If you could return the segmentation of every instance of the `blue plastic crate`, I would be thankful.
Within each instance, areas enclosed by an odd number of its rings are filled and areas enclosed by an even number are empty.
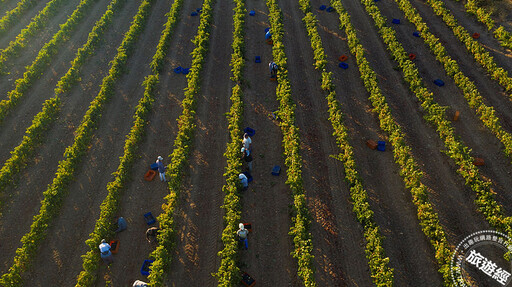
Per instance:
[[[141,274],[144,276],[148,276],[150,271],[150,268],[154,260],[146,259],[143,263],[141,269]]]
[[[252,9],[249,13],[250,16],[255,16],[255,11],[253,10]]]
[[[197,7],[196,12],[201,13],[202,12],[202,8],[198,8]]]
[[[198,12],[194,12],[196,11],[193,12],[189,15],[194,16],[198,16]]]
[[[244,133],[246,133],[250,136],[248,137],[253,137],[255,134],[255,130],[249,127],[247,127],[244,129]]]
[[[276,165],[275,165],[272,170],[272,174],[271,172],[272,175],[277,176],[280,174],[280,166]]]
[[[400,19],[398,19],[394,18],[392,21],[393,24],[400,24]]]
[[[327,8],[326,5],[321,5],[319,8],[319,10],[325,10]]]
[[[350,66],[346,63],[344,62],[340,62],[342,63],[339,63],[339,67],[343,69],[346,69]]]
[[[259,56],[255,56],[255,63],[261,63],[261,57]]]
[[[154,224],[156,221],[156,220],[152,214],[153,213],[149,212],[145,214],[144,213],[144,217],[147,224],[148,225]]]
[[[433,81],[434,83],[435,84],[440,87],[443,86],[444,86],[444,82],[440,79],[437,79]]]
[[[385,141],[378,141],[377,150],[381,151],[385,151]]]
[[[416,32],[413,32],[413,36],[418,37],[420,37],[420,33],[418,31],[414,31]]]
[[[330,6],[330,8],[329,6],[326,10],[327,12],[331,12],[334,11],[334,8]]]
[[[181,73],[186,75],[187,74],[189,73],[190,69],[188,68],[182,68],[181,71]]]
[[[174,69],[174,72],[178,74],[182,72],[182,68],[183,67],[179,66],[178,67]]]

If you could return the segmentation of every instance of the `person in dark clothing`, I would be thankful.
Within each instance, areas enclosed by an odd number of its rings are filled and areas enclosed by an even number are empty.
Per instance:
[[[159,232],[159,228],[157,227],[152,227],[148,229],[147,228],[146,234],[146,238],[150,243],[153,242],[157,242],[157,236]]]
[[[158,157],[156,161],[156,162],[158,166],[158,170],[160,177],[161,181],[165,182],[167,181],[165,177],[165,172],[166,168],[163,163],[163,157],[159,156]]]

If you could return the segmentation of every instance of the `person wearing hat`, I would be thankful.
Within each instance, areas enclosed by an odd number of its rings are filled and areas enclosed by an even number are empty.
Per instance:
[[[156,161],[157,165],[158,165],[158,169],[161,181],[165,182],[167,181],[165,177],[165,170],[166,168],[163,163],[163,157],[159,156],[158,157]]]
[[[249,172],[253,173],[252,172],[252,161],[253,159],[250,150],[244,147],[243,146],[241,150],[242,154],[242,159],[246,162],[247,162]]]
[[[239,229],[237,232],[238,237],[240,242],[244,242],[244,246],[247,251],[248,248],[248,243],[247,239],[249,232],[247,229],[246,230],[243,223],[239,223]]]
[[[239,180],[240,178],[243,188],[243,190],[247,190],[248,188],[248,179],[246,175],[242,173],[239,174]]]
[[[108,243],[107,244],[105,239],[102,239],[101,243],[99,246],[100,251],[101,255],[100,255],[102,259],[107,265],[113,262],[113,256],[110,250],[111,248],[111,247]]]
[[[147,228],[146,234],[146,238],[149,243],[156,242],[157,244],[157,236],[159,232],[159,228],[157,227],[152,227],[148,229]]]

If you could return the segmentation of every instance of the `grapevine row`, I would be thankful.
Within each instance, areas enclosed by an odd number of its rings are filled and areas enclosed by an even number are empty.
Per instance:
[[[385,256],[382,244],[382,236],[379,228],[374,218],[374,214],[370,207],[367,193],[363,186],[362,181],[358,173],[353,153],[353,149],[349,141],[348,129],[344,125],[340,104],[336,99],[335,87],[332,81],[332,72],[327,72],[325,68],[327,62],[325,53],[321,39],[316,25],[317,20],[311,11],[311,4],[309,0],[299,0],[300,6],[305,15],[303,21],[306,27],[314,54],[315,64],[315,68],[321,72],[322,89],[327,93],[327,98],[329,110],[329,119],[333,127],[336,140],[341,151],[337,158],[343,163],[345,170],[345,178],[350,186],[350,190],[353,206],[353,210],[358,220],[364,229],[364,236],[367,243],[365,251],[373,280],[376,286],[393,286],[393,269],[388,266],[389,258]]]
[[[492,79],[496,80],[509,94],[509,98],[512,99],[512,80],[509,76],[507,71],[501,67],[498,66],[491,55],[486,51],[484,47],[469,34],[466,29],[459,25],[458,24],[456,19],[440,0],[426,0],[436,14],[442,18],[445,23],[452,31],[455,36],[464,44],[466,48],[473,56],[476,61],[488,72]]]
[[[443,276],[445,285],[449,287],[452,283],[450,275],[450,261],[451,253],[444,229],[439,222],[439,217],[429,200],[426,186],[422,182],[423,174],[411,153],[411,148],[406,144],[404,135],[401,128],[394,119],[386,99],[378,85],[376,73],[371,68],[365,54],[365,50],[359,40],[356,31],[350,20],[350,17],[339,0],[332,0],[331,4],[339,14],[340,26],[346,33],[351,54],[355,56],[359,71],[365,87],[370,95],[369,98],[373,106],[373,111],[378,114],[381,129],[389,134],[389,139],[393,147],[393,152],[395,161],[400,167],[400,174],[403,178],[406,188],[410,190],[415,205],[417,209],[417,214],[422,230],[429,240],[435,251],[435,255],[439,268],[439,273]]]
[[[120,159],[120,163],[116,172],[114,181],[107,184],[108,195],[102,203],[100,207],[100,216],[97,221],[94,229],[86,243],[91,249],[83,256],[83,268],[78,277],[76,286],[91,286],[95,283],[100,260],[97,247],[102,239],[110,237],[112,233],[111,223],[117,211],[119,199],[124,186],[128,179],[128,175],[137,156],[138,145],[142,138],[147,123],[146,119],[151,109],[155,96],[155,88],[159,81],[160,72],[164,64],[163,60],[166,56],[173,31],[178,19],[183,0],[177,0],[173,4],[169,13],[167,15],[167,21],[159,41],[156,52],[153,57],[151,64],[153,74],[146,77],[143,85],[145,89],[143,97],[140,100],[136,108],[132,127],[126,138],[123,155]]]
[[[408,20],[415,25],[421,36],[429,47],[431,51],[439,62],[443,65],[446,72],[453,79],[455,83],[463,93],[470,107],[474,109],[482,122],[504,145],[504,153],[512,160],[512,135],[503,129],[493,107],[485,105],[482,98],[474,83],[468,77],[464,75],[456,61],[449,56],[446,50],[437,37],[430,33],[428,27],[423,21],[421,17],[417,11],[408,0],[395,0],[399,5],[400,9],[404,12]]]
[[[486,9],[482,7],[478,7],[478,6],[475,0],[467,0],[465,6],[467,13],[475,15],[480,22],[484,24],[487,28],[500,43],[500,45],[504,47],[512,50],[512,34],[508,31],[501,25],[493,31],[494,26],[495,28],[495,23],[491,16],[493,15]]]
[[[136,15],[118,50],[117,54],[113,60],[109,73],[103,80],[100,91],[97,96],[92,102],[81,123],[75,133],[74,143],[66,148],[64,155],[64,160],[60,161],[56,175],[52,182],[44,193],[44,197],[41,203],[39,214],[35,216],[29,232],[21,238],[22,246],[16,250],[16,255],[14,259],[14,263],[9,269],[8,273],[4,274],[0,279],[0,285],[7,286],[19,286],[21,283],[21,275],[27,269],[46,235],[47,228],[53,218],[59,214],[61,205],[65,195],[67,187],[72,180],[75,169],[77,168],[83,157],[87,152],[93,133],[102,115],[102,111],[109,99],[115,92],[115,83],[122,73],[122,69],[125,65],[128,57],[128,53],[134,45],[148,17],[150,7],[153,1],[145,1],[142,2]]]
[[[178,125],[179,129],[174,144],[174,149],[171,155],[171,161],[167,168],[167,173],[169,176],[169,194],[164,198],[166,202],[162,205],[163,211],[158,217],[160,224],[160,231],[158,235],[158,246],[149,256],[155,259],[151,267],[151,271],[148,278],[151,286],[164,286],[165,276],[172,258],[172,252],[174,244],[176,231],[174,224],[174,213],[181,187],[183,171],[187,165],[193,134],[195,130],[195,98],[200,89],[200,74],[203,68],[205,58],[208,48],[214,0],[206,0],[203,4],[198,31],[193,42],[195,47],[191,54],[193,57],[189,74],[187,74],[187,81],[188,85],[184,93],[184,99],[182,102],[183,111],[178,120]]]
[[[309,230],[310,220],[310,216],[306,201],[306,195],[303,187],[302,174],[302,159],[300,153],[300,145],[299,132],[298,128],[295,124],[295,107],[291,93],[291,85],[288,78],[287,61],[282,40],[284,32],[282,20],[282,13],[277,4],[277,0],[267,0],[266,4],[269,10],[269,18],[271,26],[273,45],[272,50],[274,61],[279,67],[277,78],[278,84],[276,91],[277,98],[280,103],[278,114],[281,119],[280,125],[283,135],[283,145],[285,160],[285,164],[287,167],[287,179],[286,183],[290,186],[294,199],[294,213],[292,219],[294,225],[290,229],[289,233],[293,238],[295,249],[292,253],[293,257],[298,260],[298,275],[302,279],[305,286],[317,286],[314,277],[312,236]]]
[[[22,78],[17,79],[15,82],[16,87],[8,93],[8,99],[5,99],[0,102],[0,123],[4,120],[6,116],[17,104],[20,98],[24,96],[35,80],[39,78],[50,63],[53,56],[54,56],[60,51],[59,46],[69,40],[74,30],[85,16],[87,9],[91,7],[96,0],[82,0],[79,5],[65,23],[60,26],[60,30],[53,36],[53,38],[42,47],[37,56],[30,66],[27,67]],[[3,63],[0,62],[0,70]]]
[[[455,136],[454,130],[450,122],[446,119],[445,114],[446,107],[443,107],[433,101],[433,94],[425,88],[419,76],[419,72],[415,65],[408,57],[403,47],[396,38],[394,30],[387,26],[384,18],[375,4],[370,0],[361,0],[374,22],[380,33],[382,38],[403,72],[404,78],[409,84],[410,89],[421,103],[423,109],[427,114],[424,118],[435,127],[446,148],[445,153],[454,160],[459,167],[457,171],[465,180],[465,182],[477,195],[475,202],[479,211],[483,214],[491,226],[499,231],[512,235],[512,218],[503,216],[503,207],[497,203],[493,195],[490,187],[491,183],[481,178],[478,169],[473,163],[473,159],[470,154],[470,150]]]
[[[235,236],[237,229],[237,223],[240,222],[241,214],[240,196],[238,190],[240,187],[240,182],[238,176],[242,165],[239,157],[240,136],[242,132],[243,100],[243,93],[240,84],[243,79],[243,69],[245,65],[244,56],[244,50],[245,42],[244,38],[245,16],[246,11],[244,0],[233,0],[236,4],[233,18],[234,22],[233,41],[232,45],[233,51],[230,66],[231,64],[233,74],[231,79],[235,84],[232,90],[231,100],[232,104],[227,115],[230,139],[224,154],[227,161],[226,171],[224,175],[226,178],[226,184],[222,187],[225,194],[224,203],[223,207],[225,211],[224,219],[225,227],[222,233],[222,241],[225,247],[218,253],[221,258],[220,266],[215,276],[218,280],[218,286],[236,286],[240,280],[240,269],[237,265],[238,261],[238,241]]]
[[[19,20],[20,16],[29,9],[34,6],[37,2],[36,0],[23,0],[19,2],[18,2],[17,6],[13,9],[9,11],[7,11],[5,15],[0,19],[0,35],[3,35],[8,29],[14,23]]]
[[[30,23],[17,35],[15,40],[11,41],[8,46],[0,51],[0,72],[4,73],[5,66],[5,62],[12,56],[17,54],[25,45],[28,38],[35,35],[39,31],[45,27],[52,18],[59,10],[60,6],[66,2],[63,0],[52,0],[47,3],[44,9],[39,12],[36,16],[32,18]]]
[[[106,12],[96,23],[89,35],[88,40],[77,52],[75,58],[71,63],[71,67],[67,72],[59,81],[56,88],[54,97],[46,100],[41,111],[34,118],[31,125],[27,128],[22,141],[11,153],[11,157],[8,159],[0,170],[0,195],[5,189],[5,188],[14,182],[21,169],[25,167],[31,158],[33,153],[43,141],[45,134],[48,129],[58,118],[62,102],[60,96],[69,90],[79,79],[79,73],[82,66],[99,44],[100,39],[103,33],[113,18],[114,12],[118,10],[125,0],[113,0],[109,5]],[[3,204],[0,200],[0,209]]]

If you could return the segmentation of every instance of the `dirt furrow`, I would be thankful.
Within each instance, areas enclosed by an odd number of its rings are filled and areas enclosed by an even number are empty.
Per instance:
[[[227,163],[223,156],[228,138],[227,121],[224,114],[229,111],[231,89],[229,60],[232,51],[231,47],[233,24],[232,16],[233,2],[224,0],[217,0],[213,10],[213,20],[208,53],[202,75],[201,90],[197,97],[196,130],[189,162],[190,166],[189,176],[184,180],[184,188],[181,192],[179,206],[177,211],[176,226],[179,227],[176,254],[171,264],[167,286],[210,286],[215,285],[216,279],[210,275],[218,270],[220,259],[216,253],[222,249],[221,236],[223,228],[223,212],[220,207],[223,203],[224,193],[221,189],[225,182],[223,175]]]
[[[102,0],[91,9],[90,13],[78,28],[76,32],[62,48],[60,52],[54,58],[51,65],[31,87],[20,100],[17,105],[5,119],[0,127],[0,161],[2,165],[10,156],[10,151],[20,143],[27,127],[31,126],[34,116],[40,111],[45,100],[53,97],[55,88],[57,83],[70,67],[70,63],[75,57],[77,51],[87,40],[88,35],[95,23],[103,14],[110,1]],[[18,78],[13,74],[5,76],[13,80],[7,85],[0,84],[4,96],[15,87],[10,85]],[[17,67],[25,71],[25,65],[30,65],[39,51],[38,50],[28,57],[28,52],[26,56],[30,62],[19,64]]]
[[[133,181],[128,184],[119,205],[119,215],[124,217],[128,223],[128,229],[117,235],[120,242],[120,248],[114,259],[115,261],[108,270],[104,265],[100,270],[100,275],[103,279],[98,280],[97,286],[105,286],[105,280],[110,280],[113,286],[130,286],[136,280],[148,281],[140,273],[141,265],[156,245],[150,244],[146,241],[145,232],[148,227],[142,215],[150,211],[156,218],[161,211],[161,206],[168,191],[167,185],[159,180],[158,175],[150,182],[144,181],[143,176],[148,169],[150,164],[155,162],[157,156],[164,156],[164,163],[168,164],[169,160],[168,155],[172,152],[174,139],[178,129],[176,120],[182,112],[181,103],[183,99],[183,89],[188,85],[184,74],[177,74],[172,70],[178,66],[190,67],[191,59],[190,52],[195,48],[191,41],[196,33],[200,18],[190,16],[191,11],[201,7],[202,1],[196,0],[194,1],[184,1],[180,16],[180,20],[177,25],[165,60],[166,64],[160,76],[159,91],[153,106],[145,138],[139,148],[140,159],[135,161],[133,171]],[[163,10],[169,11],[170,5]]]
[[[255,129],[257,133],[252,137],[253,159],[253,181],[249,184],[249,189],[242,194],[242,221],[252,223],[252,231],[249,236],[249,250],[241,250],[241,269],[251,275],[261,286],[300,286],[297,274],[297,262],[290,254],[294,247],[288,232],[291,225],[290,206],[293,200],[290,190],[286,184],[286,170],[284,165],[282,143],[282,134],[277,121],[273,119],[272,112],[278,108],[279,104],[276,99],[276,82],[270,81],[268,64],[272,59],[272,47],[265,43],[265,29],[269,27],[268,10],[264,1],[247,1],[246,6],[247,11],[255,11],[255,16],[246,16],[245,38],[246,42],[246,68],[244,72],[246,83],[244,87],[244,122],[246,126]],[[282,168],[280,176],[272,176],[271,172],[274,165],[278,165]],[[260,56],[261,63],[255,63],[255,56]]]
[[[51,0],[44,0],[42,1],[37,1],[36,5],[27,10],[14,24],[13,22],[7,32],[0,37],[1,44],[0,46],[0,50],[6,47],[10,41],[14,39],[17,34],[30,23],[31,19],[39,13],[47,4]],[[4,1],[0,6],[0,18],[5,16],[7,12],[13,10],[21,0],[14,0],[10,1]]]
[[[140,3],[135,3],[123,6],[123,13],[118,14],[105,38],[109,45],[104,45],[84,68],[82,75],[82,82],[65,97],[60,119],[48,133],[47,140],[34,157],[35,164],[31,165],[21,173],[18,186],[6,189],[6,194],[10,194],[11,198],[5,204],[3,216],[0,220],[0,233],[5,239],[0,247],[2,251],[1,265],[4,272],[10,264],[16,248],[20,245],[19,239],[30,229],[32,218],[39,210],[42,193],[54,177],[58,163],[62,158],[65,148],[73,142],[74,131],[78,126],[92,99],[97,95],[102,79],[108,72],[109,62],[116,53],[116,48],[120,43]],[[75,185],[70,188],[70,193],[77,192],[87,194],[87,192],[82,192],[87,188],[82,182],[79,186]],[[122,106],[116,101],[125,101],[128,106],[128,98],[115,97],[111,106]],[[99,145],[108,146],[103,139],[95,138],[93,146]],[[122,138],[121,144],[125,136],[118,131],[109,135],[113,139],[115,135]],[[85,182],[96,182],[96,173],[88,178]],[[105,176],[109,176],[112,171],[101,171]],[[103,116],[102,121],[110,122],[108,116]],[[88,159],[84,160],[84,166],[89,166]],[[115,111],[106,109],[104,115]],[[9,222],[19,222],[14,226],[6,223]],[[77,222],[69,221],[70,226],[74,226]],[[95,172],[103,165],[99,164]],[[116,123],[111,121],[110,127]],[[76,204],[77,209],[82,204]],[[106,161],[110,164],[110,159]],[[16,227],[16,232],[12,231]]]
[[[467,146],[473,150],[472,155],[482,158],[486,161],[486,165],[480,169],[483,176],[492,180],[494,190],[498,195],[498,199],[504,206],[507,211],[506,214],[511,214],[512,196],[505,189],[512,184],[512,177],[510,177],[512,166],[511,162],[502,151],[503,146],[495,136],[483,125],[474,112],[468,105],[461,92],[455,85],[454,81],[446,75],[444,68],[438,63],[420,38],[413,37],[414,26],[406,21],[402,25],[395,25],[398,38],[406,50],[418,55],[415,62],[419,69],[421,75],[434,95],[434,99],[439,103],[450,108],[447,114],[453,116],[454,111],[459,111],[462,116],[454,124],[456,132]],[[483,97],[487,99],[488,105],[492,105],[498,111],[497,115],[501,118],[503,127],[507,132],[512,132],[512,116],[509,112],[512,108],[512,103],[505,96],[501,89],[487,77],[477,75],[478,70],[471,58],[462,58],[457,55],[457,60],[465,69],[469,78],[474,80]],[[379,5],[383,14],[390,18],[394,15],[403,15],[394,2],[386,5]],[[447,49],[460,51],[464,47],[459,47],[458,42],[442,42]],[[432,81],[437,78],[442,78],[445,83],[444,87],[437,87]]]
[[[87,249],[85,242],[93,228],[99,213],[99,207],[106,195],[106,184],[113,179],[111,174],[116,170],[119,163],[118,157],[123,154],[125,136],[131,128],[134,109],[143,93],[144,89],[141,85],[145,76],[151,73],[149,66],[166,19],[165,15],[173,2],[169,1],[156,1],[152,10],[148,23],[140,37],[132,55],[128,61],[125,75],[118,81],[116,93],[105,112],[83,169],[76,177],[76,181],[70,187],[71,195],[65,199],[61,213],[50,230],[50,234],[58,234],[58,240],[49,240],[41,250],[36,260],[34,271],[27,275],[27,281],[32,286],[45,286],[51,282],[60,282],[60,286],[71,286],[76,282],[76,278],[81,269],[82,259],[80,255],[85,253]],[[62,270],[53,278],[47,274],[51,270]],[[78,229],[69,218],[75,218],[81,222]]]
[[[472,191],[465,187],[463,179],[456,173],[457,169],[445,155],[440,152],[444,147],[437,134],[423,119],[416,100],[405,88],[400,74],[392,69],[396,64],[390,60],[385,48],[375,32],[367,34],[363,32],[359,38],[364,46],[368,51],[367,57],[379,77],[380,84],[387,98],[396,120],[403,127],[408,143],[412,148],[413,155],[421,166],[422,170],[425,174],[424,182],[431,192],[431,199],[443,225],[448,234],[450,243],[455,245],[466,236],[472,232],[488,228],[487,224],[481,215],[476,213],[473,201],[474,197]],[[343,3],[351,15],[351,19],[356,28],[365,31],[373,31],[373,22],[368,17],[359,3]],[[396,274],[398,280],[411,280],[409,285],[419,278],[409,274],[400,273]],[[401,249],[416,249],[417,243],[412,245],[400,243]],[[426,277],[425,273],[428,268],[421,267],[416,270],[422,277]],[[431,284],[426,281],[419,281],[421,286],[431,286],[440,284]],[[388,200],[395,199],[397,195],[389,195]],[[387,222],[392,226],[396,224],[395,220]],[[366,176],[370,176],[369,169],[361,169],[367,171]],[[376,221],[381,221],[380,216],[376,216]],[[393,228],[403,228],[398,224]],[[377,175],[376,179],[383,179]],[[394,257],[390,253],[391,261]],[[428,253],[432,256],[432,252]]]

